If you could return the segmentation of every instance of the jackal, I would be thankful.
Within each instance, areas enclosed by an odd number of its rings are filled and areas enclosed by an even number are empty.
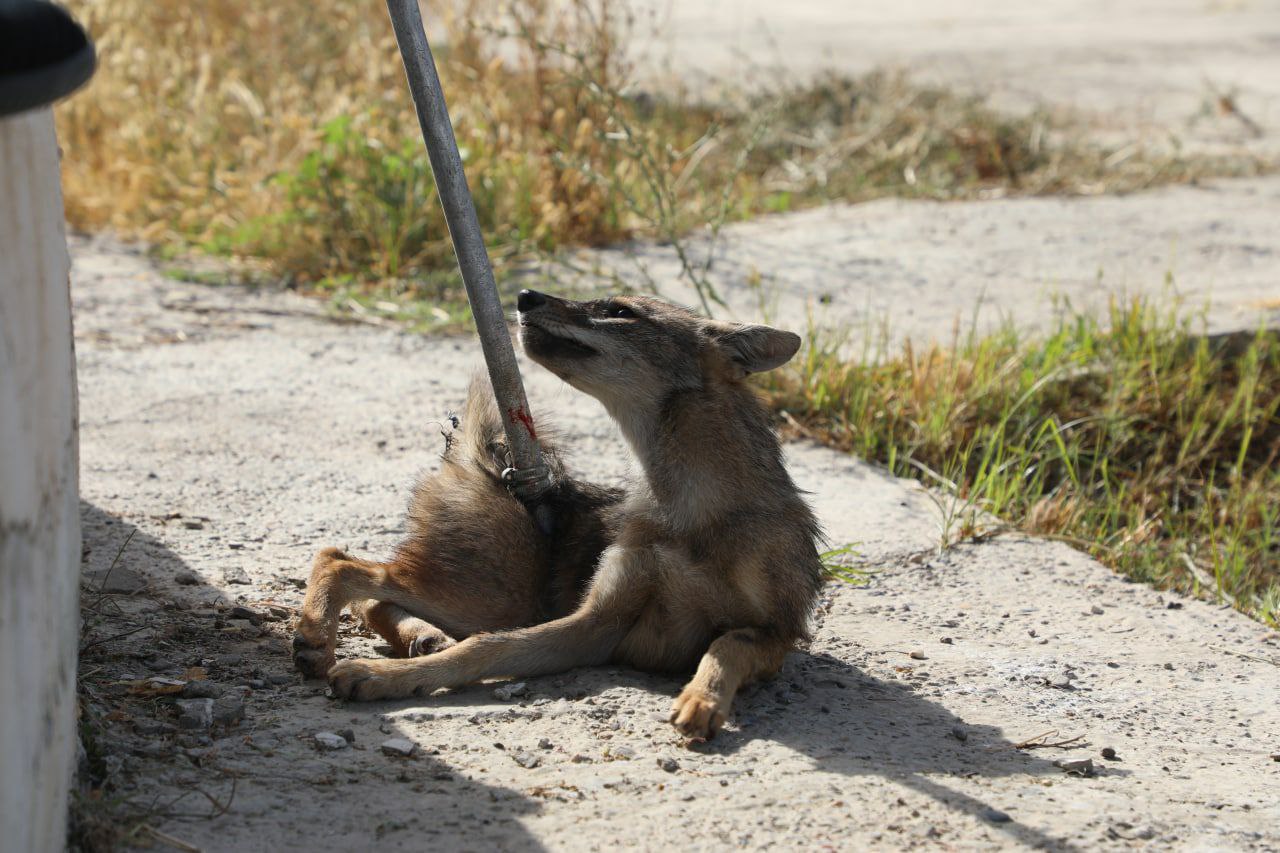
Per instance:
[[[644,476],[623,495],[566,478],[558,454],[547,446],[557,478],[557,516],[565,527],[544,538],[496,474],[503,464],[497,413],[473,392],[468,415],[477,423],[439,476],[420,485],[410,511],[411,534],[390,564],[366,563],[329,549],[318,555],[295,644],[301,668],[327,678],[338,697],[365,700],[422,695],[488,678],[535,676],[609,661],[653,671],[697,671],[674,703],[670,720],[686,737],[709,738],[721,727],[740,685],[776,674],[787,652],[806,636],[822,573],[816,543],[821,531],[786,470],[766,410],[744,378],[782,365],[798,351],[800,337],[768,327],[710,321],[656,299],[630,296],[576,303],[526,289],[518,299],[520,340],[530,358],[605,405],[640,464]],[[337,615],[347,602],[359,599],[365,620],[410,659],[332,660]]]

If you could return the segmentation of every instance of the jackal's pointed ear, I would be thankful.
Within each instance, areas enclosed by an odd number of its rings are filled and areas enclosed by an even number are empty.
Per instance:
[[[774,369],[784,364],[793,357],[800,347],[801,339],[798,335],[763,325],[753,324],[710,323],[708,331],[713,340],[728,353],[731,359],[747,373],[758,373]]]

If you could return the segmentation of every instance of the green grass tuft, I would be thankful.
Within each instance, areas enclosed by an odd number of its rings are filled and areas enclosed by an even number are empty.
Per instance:
[[[887,465],[895,474],[919,478],[947,492],[949,539],[979,535],[992,517],[1008,527],[1068,541],[1128,576],[1162,586],[1219,597],[1273,627],[1280,622],[1280,340],[1271,332],[1213,337],[1197,333],[1193,322],[1140,301],[1113,305],[1104,319],[1081,315],[1064,316],[1052,332],[1033,341],[1007,327],[989,336],[973,336],[952,349],[905,350],[895,356],[862,362],[846,361],[833,344],[813,343],[796,369],[769,381],[773,403],[806,430],[832,444]]]

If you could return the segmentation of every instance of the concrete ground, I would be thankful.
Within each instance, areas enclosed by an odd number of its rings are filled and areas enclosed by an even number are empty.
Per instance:
[[[1280,321],[1280,178],[1165,188],[1125,197],[1011,199],[945,203],[887,199],[859,205],[839,205],[767,217],[726,227],[711,247],[705,237],[690,239],[690,254],[699,261],[714,252],[709,278],[728,303],[727,315],[749,320],[766,314],[774,323],[802,332],[812,327],[850,331],[854,339],[886,328],[894,339],[951,341],[954,329],[988,328],[1007,319],[1028,330],[1051,322],[1055,303],[1098,313],[1112,300],[1143,296],[1158,304],[1181,304],[1184,314],[1202,315],[1209,331],[1251,330]],[[641,288],[651,280],[669,298],[695,305],[697,297],[672,247],[641,244],[591,254],[591,261]]]
[[[935,0],[888,4],[862,0],[798,0],[782,3],[759,0],[643,0],[635,32],[647,58],[687,80],[728,77],[736,81],[778,74],[794,79],[833,69],[855,73],[888,67],[904,69],[916,79],[989,96],[995,105],[1014,110],[1065,107],[1080,112],[1113,140],[1157,142],[1173,136],[1193,149],[1276,151],[1280,112],[1280,4],[1272,0],[1049,0],[1037,3],[997,0],[969,3]],[[1233,98],[1239,112],[1222,112],[1217,101],[1221,95]]]
[[[764,218],[727,228],[713,249],[693,238],[694,257],[716,256],[711,278],[736,316],[754,317],[764,309],[782,325],[845,328],[858,335],[886,325],[894,338],[950,339],[957,322],[985,327],[1007,317],[1032,327],[1049,319],[1054,298],[1088,310],[1104,307],[1110,297],[1140,294],[1181,298],[1188,313],[1206,309],[1211,331],[1248,329],[1277,320],[1280,309],[1280,181],[1272,178],[1160,189],[1124,197],[1009,199],[955,204],[889,200],[853,206],[840,205]],[[635,26],[639,69],[661,69],[684,80],[764,81],[776,72],[793,79],[832,69],[850,73],[897,67],[919,81],[981,94],[1005,110],[1067,109],[1084,118],[1095,139],[1111,145],[1175,143],[1186,150],[1276,157],[1280,152],[1280,3],[1269,0],[1128,0],[1024,4],[999,0],[970,4],[931,0],[891,5],[853,0],[807,0],[784,4],[742,0],[645,0]],[[629,282],[653,281],[675,300],[696,300],[671,248],[638,244],[592,258]],[[1223,111],[1216,95],[1230,95],[1239,112]]]
[[[287,628],[315,549],[332,544],[381,555],[396,543],[409,482],[441,449],[437,424],[458,405],[481,356],[470,339],[432,339],[321,318],[317,305],[285,295],[174,283],[125,246],[79,239],[73,246],[86,558],[85,700],[107,726],[89,761],[118,782],[140,821],[135,843],[183,843],[207,850],[542,849],[785,847],[794,848],[1277,849],[1280,823],[1280,636],[1228,609],[1131,585],[1067,546],[1007,536],[944,551],[937,504],[915,485],[818,446],[789,444],[788,461],[835,545],[855,544],[861,563],[876,570],[866,587],[828,586],[812,648],[791,655],[779,680],[746,693],[724,735],[696,750],[683,749],[663,718],[679,680],[602,668],[531,680],[512,698],[481,685],[427,700],[341,705],[290,671]],[[739,317],[770,313],[782,326],[861,326],[887,318],[895,335],[947,340],[957,317],[1045,322],[1053,294],[1095,306],[1115,292],[1165,293],[1167,272],[1193,308],[1206,301],[1213,328],[1251,328],[1276,311],[1280,184],[1270,179],[1163,190],[1124,198],[1016,200],[945,205],[893,201],[801,212],[726,230],[713,272]],[[917,76],[990,93],[1012,110],[1041,104],[1086,110],[1103,136],[1152,139],[1174,132],[1193,147],[1274,152],[1280,90],[1280,4],[1256,2],[910,3],[893,6],[814,0],[785,4],[695,0],[661,6],[671,26],[661,48],[679,74],[757,69],[771,54],[796,74],[898,63]],[[536,369],[526,370],[534,410],[563,429],[578,472],[612,482],[627,475],[626,455],[600,407]],[[666,248],[633,249],[670,297],[686,299]],[[1194,119],[1211,86],[1237,94],[1241,112]],[[373,641],[346,624],[340,654],[375,654]],[[590,259],[627,277],[633,262],[615,249]],[[380,745],[393,737],[411,741],[411,756],[386,755]]]
[[[81,663],[87,710],[103,723],[91,759],[142,816],[134,841],[187,844],[206,850],[420,850],[786,847],[1101,848],[1275,849],[1280,818],[1280,710],[1275,698],[1280,636],[1221,606],[1169,596],[1123,580],[1067,546],[1009,536],[938,552],[941,530],[935,504],[915,485],[821,447],[790,444],[787,459],[834,543],[852,543],[874,574],[866,586],[828,585],[811,648],[790,655],[780,679],[743,695],[728,729],[706,746],[685,750],[664,717],[679,680],[602,667],[529,680],[513,699],[484,684],[430,699],[368,704],[339,704],[291,671],[287,628],[314,550],[335,543],[375,556],[394,546],[409,482],[442,448],[437,425],[460,401],[481,354],[471,340],[436,339],[317,318],[315,305],[289,296],[174,283],[120,246],[76,242],[73,292],[77,319],[88,631]],[[626,454],[599,406],[526,364],[534,410],[563,427],[577,471],[615,482],[627,472]],[[376,654],[373,642],[346,624],[340,654]],[[384,754],[383,743],[407,739],[410,757]]]

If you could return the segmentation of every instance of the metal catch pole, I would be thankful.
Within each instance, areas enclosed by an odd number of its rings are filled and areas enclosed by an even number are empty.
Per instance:
[[[386,0],[437,187],[479,335],[493,389],[503,421],[513,466],[505,473],[516,495],[526,503],[543,533],[550,533],[553,524],[549,507],[541,500],[551,487],[550,474],[537,443],[534,423],[497,292],[495,280],[467,182],[436,67],[428,44],[417,0]]]

